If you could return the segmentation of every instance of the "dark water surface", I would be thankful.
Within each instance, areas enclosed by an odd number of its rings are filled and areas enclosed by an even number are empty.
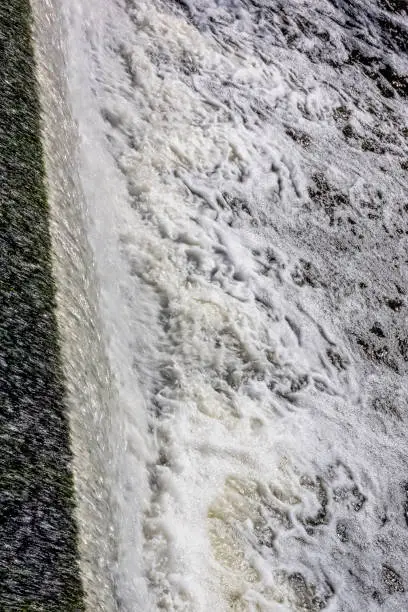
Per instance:
[[[0,610],[16,612],[42,610],[57,611],[82,610],[82,589],[77,564],[76,540],[77,534],[73,518],[73,482],[70,468],[69,431],[64,405],[64,388],[59,361],[58,340],[54,310],[54,285],[51,268],[48,211],[44,183],[44,173],[39,121],[39,107],[34,76],[34,64],[30,30],[30,9],[28,0],[11,0],[0,5]]]

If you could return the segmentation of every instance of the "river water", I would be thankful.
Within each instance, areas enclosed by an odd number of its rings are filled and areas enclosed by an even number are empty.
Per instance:
[[[61,320],[86,320],[75,339],[65,323],[65,363],[69,373],[83,573],[91,609],[138,611],[157,610],[195,612],[317,610],[408,610],[407,329],[408,17],[403,0],[105,0],[72,0],[62,5],[47,3],[36,10],[38,49],[43,48],[43,98],[49,101],[47,117],[59,112],[65,119],[54,121],[60,144],[66,140],[59,127],[64,120],[72,142],[58,168],[73,167],[54,214],[54,241],[58,253],[78,251],[69,308],[65,280],[59,281]],[[52,74],[45,92],[47,57],[59,40],[61,45],[60,85]],[[62,176],[51,172],[53,133],[48,137],[49,174],[54,185]],[[76,312],[79,293],[89,305]],[[58,270],[61,279],[67,257],[62,255]]]

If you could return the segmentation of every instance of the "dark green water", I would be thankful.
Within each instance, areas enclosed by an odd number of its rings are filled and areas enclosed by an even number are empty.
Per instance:
[[[83,596],[77,561],[77,532],[73,517],[74,499],[68,422],[64,406],[64,384],[61,376],[50,253],[51,249],[40,130],[40,113],[35,81],[33,53],[30,35],[30,9],[28,0],[8,0],[0,4],[0,543],[0,610],[15,612],[33,610],[60,611],[83,610]]]

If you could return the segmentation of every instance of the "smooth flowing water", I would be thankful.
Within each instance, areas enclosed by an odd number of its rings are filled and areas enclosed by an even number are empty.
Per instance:
[[[65,337],[71,396],[82,562],[91,609],[188,611],[375,610],[400,611],[408,608],[407,325],[408,16],[403,0],[149,0],[72,0],[57,5],[35,2],[38,48],[43,48],[43,94],[50,118],[59,109],[48,147],[51,167],[53,142],[65,122],[72,141],[58,166],[63,174],[72,165],[71,179],[62,189],[54,230],[57,252],[78,254],[69,301],[60,279],[60,310],[67,309],[65,321],[79,320],[75,341],[67,323]],[[49,86],[45,88],[47,60],[59,41],[62,63],[51,70]],[[77,295],[94,306],[78,310]],[[57,269],[63,275],[65,255]],[[56,171],[51,185],[62,178]]]

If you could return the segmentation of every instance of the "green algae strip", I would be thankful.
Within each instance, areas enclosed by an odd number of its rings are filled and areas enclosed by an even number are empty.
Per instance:
[[[55,312],[55,289],[52,276],[51,245],[40,129],[40,110],[36,86],[31,31],[30,0],[1,0],[0,7],[0,610],[14,612],[39,610],[65,612],[84,610],[82,586],[78,568],[77,533],[74,517],[74,492],[71,462],[69,425],[64,404],[64,387],[58,347],[58,336]]]

